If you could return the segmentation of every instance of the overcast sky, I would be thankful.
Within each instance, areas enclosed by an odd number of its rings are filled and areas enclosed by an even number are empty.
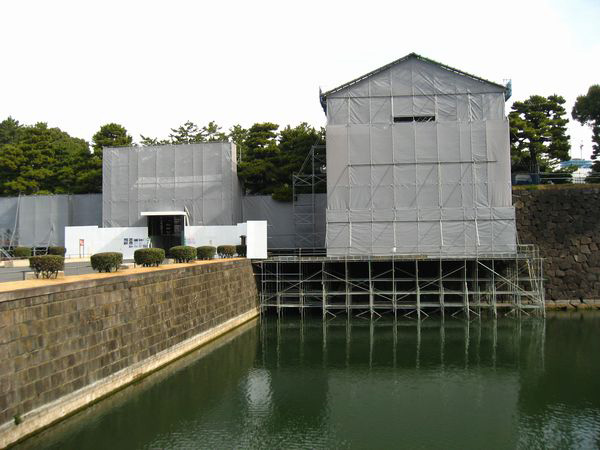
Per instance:
[[[41,120],[87,140],[105,123],[116,122],[125,126],[137,142],[140,134],[166,138],[170,129],[190,120],[201,125],[213,120],[227,128],[236,123],[246,126],[262,121],[296,125],[304,121],[316,126],[324,126],[325,118],[318,101],[318,88],[329,89],[413,52],[493,81],[513,80],[513,100],[522,100],[533,94],[565,96],[569,113],[577,95],[585,94],[591,84],[600,83],[600,0],[506,0],[498,3],[480,0],[432,1],[259,1],[113,1],[20,0],[0,3],[0,35],[2,62],[0,73],[0,120],[10,115],[27,125]],[[591,153],[590,130],[573,123],[569,129],[572,139],[572,157],[579,157],[579,143],[584,142],[584,158]]]

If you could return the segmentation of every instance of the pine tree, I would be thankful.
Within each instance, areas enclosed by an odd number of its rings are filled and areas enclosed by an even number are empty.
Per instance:
[[[600,85],[593,85],[588,89],[588,93],[585,95],[578,96],[572,111],[572,118],[583,125],[588,124],[592,129],[593,152],[591,158],[595,161],[593,165],[593,172],[600,173],[600,90]]]
[[[570,148],[569,137],[566,133],[566,126],[568,121],[564,107],[565,99],[557,95],[552,95],[548,97],[534,95],[525,101],[515,102],[509,115],[510,127],[511,156],[514,170],[529,170],[531,174],[550,170],[553,162],[570,160],[569,152]]]

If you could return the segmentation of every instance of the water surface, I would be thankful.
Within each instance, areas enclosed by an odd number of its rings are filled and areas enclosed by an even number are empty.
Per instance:
[[[449,320],[373,320],[337,318],[324,323],[320,317],[267,317],[261,322],[253,322],[222,339],[21,444],[22,448],[76,449],[189,448],[523,448],[600,448],[600,313],[550,314],[547,319]]]

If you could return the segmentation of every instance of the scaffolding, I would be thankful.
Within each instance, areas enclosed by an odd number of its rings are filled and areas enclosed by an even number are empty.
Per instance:
[[[388,314],[419,318],[426,317],[433,313],[457,315],[463,314],[467,319],[489,313],[495,318],[500,314],[545,314],[542,260],[536,246],[519,244],[517,253],[472,257],[411,257],[407,256],[305,257],[277,257],[255,262],[257,282],[262,310],[275,309],[279,315],[288,308],[297,309],[302,314],[309,309],[321,311],[323,318],[341,314],[373,317]]]
[[[326,154],[324,145],[313,145],[309,153],[306,157],[299,171],[292,176],[293,201],[294,235],[295,248],[317,248],[322,247],[325,239],[323,232],[319,232],[317,227],[316,194],[321,191],[324,192],[327,180],[326,173]]]

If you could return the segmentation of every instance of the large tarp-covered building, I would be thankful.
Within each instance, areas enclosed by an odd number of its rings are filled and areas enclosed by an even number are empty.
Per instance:
[[[516,252],[515,212],[512,206],[508,123],[504,110],[507,88],[435,62],[413,53],[390,64],[323,94],[320,99],[327,115],[327,228],[326,243],[328,256],[357,255],[436,255],[473,256]]]

